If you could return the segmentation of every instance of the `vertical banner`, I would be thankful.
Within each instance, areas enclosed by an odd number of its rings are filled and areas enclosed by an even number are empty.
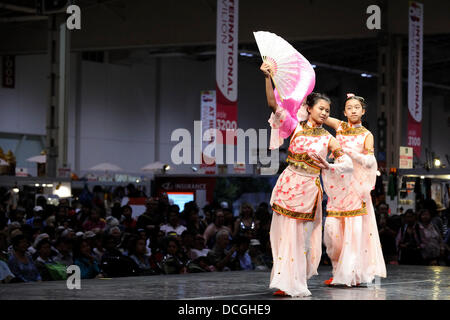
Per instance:
[[[235,131],[237,126],[238,68],[238,0],[217,0],[217,18],[216,41],[216,80],[217,112],[216,116],[217,128],[222,134],[224,142],[219,139],[217,143],[232,144],[236,145]],[[227,137],[227,130],[228,132],[228,140]]]
[[[408,122],[407,143],[409,147],[412,147],[416,156],[420,158],[421,152],[421,135],[422,107],[422,87],[423,65],[423,4],[414,1],[410,1],[409,10],[409,53],[408,76],[408,110],[409,108]]]
[[[5,55],[2,60],[2,86],[5,88],[15,88],[15,56]]]
[[[215,174],[216,170],[216,163],[214,159],[202,153],[206,150],[209,144],[215,152],[216,135],[215,133],[216,125],[216,91],[201,91],[201,118],[202,128],[201,132],[202,158],[202,162],[200,166],[206,174]],[[214,129],[210,131],[210,135],[205,134],[206,130]],[[210,155],[215,157],[215,153]]]

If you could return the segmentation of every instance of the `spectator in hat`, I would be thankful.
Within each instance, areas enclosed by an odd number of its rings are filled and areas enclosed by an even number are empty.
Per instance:
[[[11,271],[20,281],[27,282],[38,281],[42,281],[41,275],[33,262],[31,258],[27,253],[27,249],[29,245],[27,240],[23,234],[17,234],[12,240],[13,254],[9,257],[8,265]]]
[[[168,223],[161,226],[160,229],[161,231],[165,232],[166,235],[171,232],[175,232],[178,236],[182,236],[181,235],[187,228],[179,223],[179,213],[173,209],[169,211],[168,218]]]
[[[66,266],[58,263],[51,257],[51,244],[48,237],[42,237],[36,240],[34,245],[37,251],[38,255],[35,261],[35,264],[41,276],[43,281],[59,280],[63,280],[67,277],[65,273],[66,271]],[[50,272],[58,270],[60,272]]]
[[[268,265],[265,262],[264,255],[261,249],[261,244],[259,240],[257,239],[251,239],[250,242],[248,254],[250,255],[251,261],[253,266],[256,271],[266,271],[270,270]]]
[[[38,227],[40,230],[43,226],[43,219],[44,211],[42,207],[40,206],[35,206],[33,209],[33,216],[30,218],[26,220],[26,224],[30,225],[34,227]]]
[[[107,232],[114,227],[118,227],[120,230],[120,221],[116,218],[112,216],[108,216],[105,220],[106,224],[104,230],[106,232]]]

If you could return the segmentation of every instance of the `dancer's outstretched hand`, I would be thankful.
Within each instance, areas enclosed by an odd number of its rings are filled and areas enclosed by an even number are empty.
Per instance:
[[[318,154],[314,153],[310,153],[309,156],[318,162],[317,164],[320,168],[325,169],[329,169],[329,164],[323,157]]]

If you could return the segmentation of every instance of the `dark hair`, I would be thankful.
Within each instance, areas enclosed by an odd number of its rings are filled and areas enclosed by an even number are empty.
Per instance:
[[[322,99],[329,103],[331,106],[331,99],[326,95],[322,93],[313,92],[309,94],[306,99],[306,104],[307,106],[312,108],[318,101],[318,100]]]
[[[37,243],[36,248],[37,251],[39,251],[44,244],[48,244],[51,245],[50,240],[47,238],[45,238],[43,239]]]
[[[27,238],[22,234],[19,234],[15,236],[11,239],[11,243],[14,249],[15,249],[20,242],[21,241]]]
[[[164,240],[164,249],[166,253],[170,242],[174,242],[179,250],[180,248],[180,244],[178,240],[173,236],[166,236]]]
[[[90,244],[89,243],[86,239],[80,238],[82,239],[78,239],[74,242],[73,251],[73,257],[76,258],[80,258],[82,256],[81,251],[81,245],[84,243]]]
[[[345,103],[350,100],[353,99],[354,99],[360,102],[361,105],[363,109],[366,109],[367,108],[367,104],[364,98],[360,96],[352,95],[354,96],[347,97]]]
[[[132,207],[129,205],[124,205],[123,207],[122,205],[121,211],[122,209],[122,213],[125,209],[127,209],[131,210],[129,211],[132,212]]]
[[[128,244],[128,251],[129,255],[136,254],[136,248],[138,241],[142,241],[141,240],[145,242],[143,239],[134,235],[129,239]]]

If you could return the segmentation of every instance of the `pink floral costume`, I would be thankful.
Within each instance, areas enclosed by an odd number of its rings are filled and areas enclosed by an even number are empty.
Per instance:
[[[365,140],[370,135],[370,131],[360,125],[352,126],[346,122],[341,122],[336,132],[336,138],[346,154],[352,158],[354,168],[350,184],[345,186],[332,176],[325,185],[325,190],[329,196],[327,206],[327,216],[324,229],[324,242],[326,246],[328,255],[331,260],[333,268],[333,280],[330,284],[341,284],[349,286],[372,282],[375,276],[386,277],[386,269],[381,248],[374,211],[371,199],[370,192],[374,187],[376,179],[377,164],[372,150],[365,150]],[[350,189],[351,192],[334,195],[331,188],[343,190]]]
[[[319,178],[321,171],[327,171],[329,176],[343,176],[348,183],[351,178],[352,164],[350,158],[343,153],[341,149],[335,150],[334,154],[337,159],[335,164],[331,164],[329,170],[321,170],[316,161],[308,155],[312,152],[326,158],[329,150],[329,145],[332,135],[322,127],[312,127],[311,123],[307,121],[299,122],[297,117],[286,109],[286,102],[281,107],[279,103],[276,113],[272,113],[269,122],[272,128],[270,149],[277,148],[283,143],[283,139],[292,134],[288,151],[287,161],[289,165],[280,175],[272,193],[270,202],[273,212],[270,235],[273,258],[273,266],[270,279],[270,288],[277,288],[292,296],[307,296],[312,295],[307,287],[307,279],[317,274],[317,268],[320,262],[322,250],[322,190]],[[300,121],[305,115],[305,108],[300,108],[299,115]]]

